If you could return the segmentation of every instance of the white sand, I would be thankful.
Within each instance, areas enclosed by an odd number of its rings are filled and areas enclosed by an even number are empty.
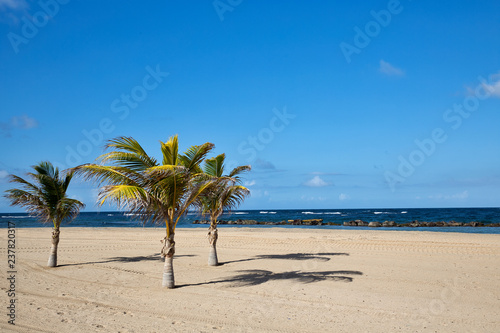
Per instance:
[[[51,229],[17,229],[17,302],[15,326],[7,324],[6,265],[7,230],[1,233],[0,246],[3,263],[0,331],[5,332],[255,332],[500,332],[500,235],[389,231],[272,229],[220,228],[218,248],[219,261],[224,264],[218,267],[207,267],[208,244],[205,229],[178,229],[176,233],[177,252],[174,267],[177,288],[172,290],[161,288],[163,262],[158,258],[164,229],[114,228],[62,228],[57,269],[45,267],[49,254]]]

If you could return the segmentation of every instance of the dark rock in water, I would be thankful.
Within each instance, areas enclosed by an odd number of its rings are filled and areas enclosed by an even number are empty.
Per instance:
[[[344,222],[343,225],[346,226],[368,226],[368,223],[361,220],[350,220],[352,221]]]
[[[346,221],[341,224],[333,222],[326,222],[322,219],[293,219],[276,222],[266,221],[261,221],[242,219],[236,220],[222,220],[218,221],[218,224],[223,225],[279,225],[315,226],[328,225],[332,226],[336,225],[353,226],[385,227],[451,227],[467,226],[470,227],[500,227],[500,223],[484,223],[475,221],[464,223],[465,222],[449,221],[450,222],[442,221],[430,222],[418,221],[416,220],[409,223],[397,223],[394,221],[387,221],[381,222],[375,221],[368,223],[362,220],[356,220]],[[192,224],[210,224],[210,220],[194,220]]]
[[[341,224],[340,223],[330,222],[326,222],[326,225],[334,226],[332,225],[337,226],[341,226]]]
[[[414,221],[410,223],[409,226],[412,227],[420,227],[420,223],[418,221]]]
[[[459,226],[463,226],[463,223],[459,222],[452,221],[448,223],[450,227],[451,226],[454,227]]]
[[[323,219],[305,219],[307,220],[302,220],[301,223],[303,225],[322,225]]]
[[[477,227],[484,226],[484,224],[480,222],[473,221],[467,224],[464,224],[472,227]]]
[[[352,220],[348,222],[344,222],[344,226],[349,227],[354,227],[356,226],[361,227],[365,227],[369,224],[362,220]]]
[[[257,221],[255,220],[238,220],[238,224],[243,224],[248,225],[257,224]]]
[[[382,224],[383,227],[396,227],[399,226],[395,223],[397,222],[391,221],[384,221]]]

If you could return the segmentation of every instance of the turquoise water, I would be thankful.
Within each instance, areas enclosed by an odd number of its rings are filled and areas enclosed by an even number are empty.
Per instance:
[[[445,221],[467,222],[476,221],[487,224],[492,223],[500,223],[500,208],[448,208],[416,209],[334,209],[308,210],[304,209],[296,210],[247,210],[235,211],[230,214],[223,214],[220,219],[229,221],[241,219],[262,222],[276,222],[293,219],[312,219],[321,218],[325,222],[342,223],[347,221],[360,219],[367,222],[376,221],[382,222],[388,220],[398,223],[407,223],[415,220],[428,222]],[[64,226],[71,227],[143,227],[143,222],[137,221],[137,216],[123,212],[83,212],[72,222]],[[479,233],[500,234],[500,228],[490,227],[422,227],[418,228],[401,227],[397,228],[377,228],[377,230],[408,230]],[[15,223],[17,228],[41,227],[51,227],[51,224],[45,225],[38,223],[36,219],[24,213],[0,213],[0,228],[6,228],[8,221]],[[207,228],[206,225],[193,224],[193,220],[204,219],[195,213],[188,213],[179,223],[178,227],[201,228]],[[278,226],[286,228],[373,230],[372,228],[362,227],[327,226]],[[237,225],[220,225],[221,228],[229,228],[242,227]],[[256,225],[255,227],[276,227],[274,226]],[[155,227],[147,224],[145,227]]]

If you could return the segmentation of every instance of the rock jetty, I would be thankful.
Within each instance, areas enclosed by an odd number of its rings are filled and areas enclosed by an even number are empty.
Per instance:
[[[217,222],[220,225],[297,225],[310,226],[333,225],[342,225],[339,223],[327,222],[323,222],[323,219],[294,219],[281,221],[277,222],[261,221],[241,219],[230,221],[222,220]],[[192,223],[197,224],[210,224],[210,221],[206,220],[196,220]]]
[[[414,227],[412,228],[424,227],[500,227],[500,223],[484,223],[475,221],[466,223],[462,222],[450,221],[425,222],[419,221],[413,221],[406,223],[397,223],[394,221],[386,221],[382,222],[378,221],[374,221],[368,222],[360,220],[354,220],[343,222],[343,224],[332,222],[326,222],[322,219],[293,219],[276,222],[266,221],[260,221],[244,219],[239,219],[235,220],[224,220],[218,221],[218,225],[284,225],[307,226],[341,225],[346,226],[359,226],[376,228],[381,227]],[[210,224],[210,221],[206,220],[195,220],[193,224]]]

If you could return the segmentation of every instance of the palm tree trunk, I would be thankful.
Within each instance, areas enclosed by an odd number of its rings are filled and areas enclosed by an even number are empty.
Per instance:
[[[209,250],[208,263],[209,266],[217,266],[218,264],[217,252],[216,247],[218,236],[217,224],[212,222],[209,228],[208,235],[210,246]]]
[[[174,233],[169,234],[171,235],[165,237],[164,241],[164,245],[162,249],[161,253],[165,258],[164,268],[163,273],[162,287],[165,287],[172,290],[175,286],[174,278],[173,263],[173,257],[175,253],[175,248]]]
[[[59,236],[60,232],[59,228],[54,227],[52,234],[52,243],[51,247],[50,254],[47,266],[50,267],[56,267],[57,265],[57,252],[59,240]]]

